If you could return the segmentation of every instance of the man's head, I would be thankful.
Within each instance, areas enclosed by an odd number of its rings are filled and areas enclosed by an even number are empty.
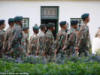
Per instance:
[[[13,27],[15,22],[14,23],[14,18],[9,18],[8,20],[8,24],[12,27]]]
[[[33,32],[37,34],[39,33],[39,28],[36,23],[35,26],[33,28]]]
[[[100,34],[100,28],[99,26],[98,31]]]
[[[22,16],[16,16],[14,19],[16,24],[17,24],[21,26],[22,26],[22,22],[23,18]]]
[[[47,29],[46,30],[46,25],[45,24],[41,24],[40,27],[41,31],[45,32]]]
[[[5,20],[0,20],[0,29],[4,29],[5,27]]]
[[[77,20],[73,20],[72,22],[71,20],[71,27],[75,29],[79,28],[78,27],[78,21]]]
[[[60,23],[60,27],[65,30],[67,29],[67,27],[68,23],[65,21],[61,21]]]
[[[84,22],[87,23],[90,21],[89,13],[84,13],[81,17]]]
[[[29,27],[25,26],[24,28],[23,26],[23,31],[26,33],[30,32],[29,31]]]
[[[55,30],[55,26],[54,23],[48,23],[48,28],[50,31],[54,31]]]

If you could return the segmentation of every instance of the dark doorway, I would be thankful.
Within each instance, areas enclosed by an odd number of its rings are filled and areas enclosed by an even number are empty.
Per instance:
[[[58,31],[58,27],[59,13],[59,7],[57,6],[41,6],[41,24],[46,24],[47,25],[49,23],[54,23],[55,25],[55,32],[54,30],[53,34],[56,40],[56,35]]]

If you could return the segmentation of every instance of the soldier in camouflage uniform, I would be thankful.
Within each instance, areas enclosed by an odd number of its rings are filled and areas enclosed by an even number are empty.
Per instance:
[[[23,50],[25,57],[27,55],[29,48],[29,39],[28,41],[29,34],[28,36],[29,31],[29,27],[25,26],[24,28],[23,26],[22,36],[23,36],[22,40],[21,44],[22,42],[22,46],[24,50],[24,52]]]
[[[69,44],[68,42],[69,48],[68,48],[70,51],[70,55],[74,55],[74,56],[78,55],[78,34],[79,32],[78,21],[76,20],[72,21],[71,22],[71,29],[69,31],[69,36],[68,40]]]
[[[49,23],[48,26],[48,31],[46,33],[45,38],[45,42],[46,46],[45,51],[47,57],[50,57],[54,55],[54,46],[53,48],[54,42],[54,37],[52,32],[55,30],[55,25],[53,23]]]
[[[95,37],[99,37],[100,39],[100,26],[99,28],[95,36]]]
[[[79,34],[79,39],[80,37],[79,41],[78,45],[79,43],[79,55],[84,54],[86,56],[88,56],[91,48],[91,45],[89,31],[89,27],[87,25],[89,21],[90,20],[89,15],[90,14],[86,13],[81,16],[81,17],[83,21],[83,23],[80,29]]]
[[[11,46],[10,48],[11,44],[11,42],[13,35],[14,22],[14,18],[9,18],[8,22],[9,26],[9,27],[6,31],[4,44],[5,46],[4,45],[5,51],[5,53],[8,55],[10,55],[9,51],[10,53],[10,50]]]
[[[13,35],[11,45],[11,52],[13,57],[17,58],[18,57],[22,57],[23,53],[23,50],[21,42],[23,37],[22,34],[22,23],[23,17],[21,16],[17,16],[13,19],[15,20],[15,25],[13,31]]]
[[[31,36],[30,41],[30,50],[29,54],[36,55],[36,57],[39,53],[39,34],[38,36],[39,30],[39,28],[36,24],[33,28],[33,30],[34,34]]]
[[[68,38],[67,32],[68,30],[67,29],[68,23],[65,21],[64,21],[60,22],[60,24],[61,30],[58,32],[57,37],[56,46],[57,44],[56,49],[56,51],[55,51],[58,57],[59,56],[61,57],[65,56],[67,49],[66,50],[67,46],[67,36]],[[68,52],[67,53],[68,55]]]
[[[45,24],[41,24],[40,27],[39,40],[39,45],[40,43],[39,47],[40,53],[39,51],[40,55],[45,56],[45,46],[46,48],[45,39],[46,27],[46,25]]]
[[[4,50],[3,52],[4,49],[4,43],[5,31],[3,30],[5,27],[5,20],[0,20],[0,59],[3,55]]]

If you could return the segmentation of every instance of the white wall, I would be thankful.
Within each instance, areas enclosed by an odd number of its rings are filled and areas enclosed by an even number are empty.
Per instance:
[[[0,1],[0,19],[5,19],[6,21],[9,17],[20,16],[20,15],[25,17],[29,17],[30,19],[30,34],[32,34],[32,25],[33,27],[35,23],[40,24],[40,6],[59,6],[60,8],[59,17],[59,21],[64,20],[68,21],[69,23],[71,17],[72,18],[77,17],[75,18],[82,16],[80,15],[86,12],[87,14],[87,12],[90,13],[91,17],[91,20],[89,24],[91,37],[93,39],[94,36],[98,28],[99,27],[100,27],[99,21],[100,19],[99,20],[100,16],[100,1],[91,1],[93,2],[89,1],[65,1],[67,2],[63,1],[48,1],[42,2],[36,1],[38,2],[34,1]],[[7,21],[6,22],[7,24]],[[8,25],[7,26],[8,28]]]

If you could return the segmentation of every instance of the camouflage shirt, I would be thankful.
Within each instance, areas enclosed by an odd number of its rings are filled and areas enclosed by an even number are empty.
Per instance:
[[[21,26],[20,26],[16,24],[15,25],[13,32],[12,43],[13,46],[11,47],[16,47],[21,46],[21,41],[23,37],[22,36],[22,30]]]
[[[89,32],[89,27],[87,25],[83,24],[80,29],[79,36],[79,40],[78,44],[80,49],[83,49],[89,51],[89,50],[91,47],[90,37]]]
[[[41,31],[39,35],[39,48],[40,52],[46,51],[45,50],[46,46],[45,41],[45,33]]]
[[[47,54],[51,55],[54,51],[54,38],[53,34],[49,29],[46,33],[45,38],[45,42],[46,46],[45,49]]]
[[[11,45],[11,50],[12,50],[14,54],[13,55],[14,57],[18,57],[23,56],[23,50],[22,43],[21,42],[23,37],[22,34],[22,30],[21,26],[20,26],[16,24],[15,24],[13,32],[13,35]]]
[[[33,54],[35,55],[37,50],[39,49],[39,36],[37,34],[33,34],[35,35],[31,36],[30,41],[30,52],[28,53]]]
[[[11,48],[11,44],[13,35],[13,26],[12,28],[10,27],[6,30],[5,35],[5,43],[4,41],[5,45],[4,43],[5,46],[4,46],[7,51],[9,47],[10,48]]]
[[[69,49],[71,54],[74,54],[76,51],[76,49],[74,48],[78,47],[78,39],[79,41],[78,35],[79,29],[77,28],[78,29],[71,28],[69,31],[68,46],[68,50]]]
[[[3,47],[4,43],[5,31],[4,30],[0,30],[0,51]]]
[[[21,43],[24,50],[24,53],[27,53],[28,51],[29,46],[28,48],[29,44],[28,37],[28,33],[27,35],[23,30],[22,34],[23,38],[22,37],[22,42]]]
[[[66,34],[65,30],[61,29],[62,30],[58,32],[57,37],[57,49],[63,50],[61,49],[65,48],[63,47],[67,45],[67,32]]]

